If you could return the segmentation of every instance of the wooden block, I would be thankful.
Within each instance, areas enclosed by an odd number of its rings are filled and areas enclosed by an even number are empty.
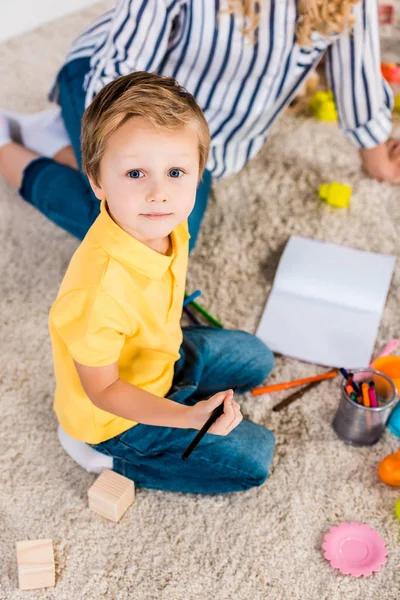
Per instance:
[[[28,590],[54,586],[55,584],[55,569],[53,547],[52,539],[42,539],[40,540],[32,540],[20,541],[16,543],[17,551],[17,559],[19,583],[20,590]]]
[[[102,516],[115,522],[119,521],[128,508],[134,502],[135,492],[133,481],[111,470],[105,469],[88,490],[89,508]]]

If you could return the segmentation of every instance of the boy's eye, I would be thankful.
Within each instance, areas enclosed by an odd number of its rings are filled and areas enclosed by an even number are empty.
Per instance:
[[[140,175],[141,171],[137,169],[133,170],[132,170],[127,173],[128,177],[133,178],[140,178]]]
[[[170,170],[169,173],[172,178],[179,178],[179,173],[183,173],[182,169],[174,168]]]
[[[127,174],[128,177],[135,179],[141,178],[143,176],[142,172],[138,169],[130,170]],[[175,178],[179,178],[181,173],[183,173],[182,169],[174,168],[169,171],[169,173],[170,177]]]

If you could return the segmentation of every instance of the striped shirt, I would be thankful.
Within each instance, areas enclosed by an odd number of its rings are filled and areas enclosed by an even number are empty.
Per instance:
[[[296,43],[295,30],[298,17],[296,0],[265,0],[261,2],[260,21],[256,44],[242,33],[243,17],[222,12],[225,4],[219,0],[119,0],[114,8],[96,20],[73,44],[66,58],[66,62],[83,57],[90,57],[90,69],[84,83],[87,106],[99,90],[111,80],[134,71],[142,70],[173,77],[193,94],[204,113],[210,128],[211,146],[207,166],[216,180],[240,171],[249,159],[255,156],[266,140],[270,127],[325,53],[328,79],[336,100],[341,129],[358,148],[371,148],[387,139],[391,131],[392,92],[380,73],[380,49],[377,0],[361,0],[353,9],[356,22],[353,34],[345,33],[328,39],[314,31],[309,47],[301,47]],[[52,100],[58,98],[56,86],[50,94]]]

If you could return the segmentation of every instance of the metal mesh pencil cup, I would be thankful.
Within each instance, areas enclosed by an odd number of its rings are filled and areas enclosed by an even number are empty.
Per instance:
[[[341,385],[341,396],[339,406],[333,421],[333,427],[338,436],[346,443],[357,446],[366,446],[375,444],[380,438],[384,430],[387,421],[397,401],[397,391],[392,379],[380,372],[370,368],[353,370],[355,380],[359,385],[373,381],[375,385],[378,404],[377,408],[366,407],[355,402],[348,397],[345,388],[347,383],[344,379]]]

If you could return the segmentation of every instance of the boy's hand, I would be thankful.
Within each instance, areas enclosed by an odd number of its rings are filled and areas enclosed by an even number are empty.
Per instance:
[[[388,141],[380,144],[374,148],[370,149],[364,149],[360,151],[361,156],[364,169],[373,178],[386,181],[397,184],[400,184],[400,142],[397,140],[389,139]]]
[[[226,391],[217,393],[206,401],[200,401],[190,408],[190,426],[196,429],[200,429],[206,422],[215,408],[224,402],[224,412],[213,424],[208,431],[208,433],[224,436],[228,434],[242,421],[243,417],[240,410],[240,406],[233,400],[233,390]]]

